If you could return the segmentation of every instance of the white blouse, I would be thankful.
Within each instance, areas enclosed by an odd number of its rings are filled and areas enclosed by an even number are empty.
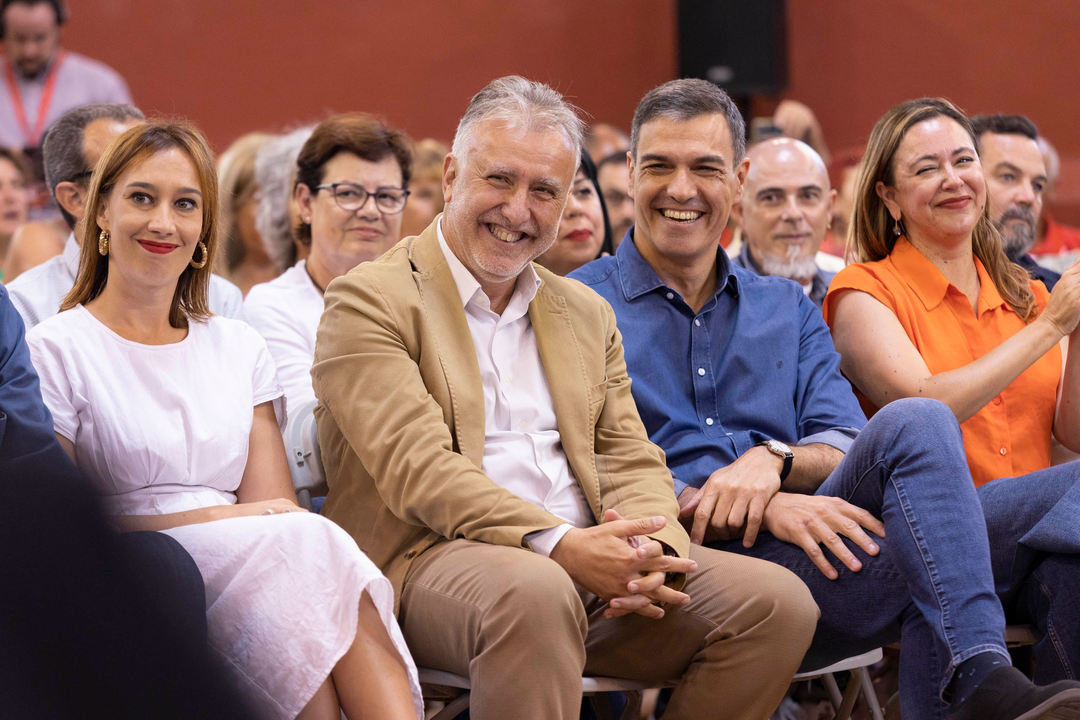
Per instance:
[[[315,399],[310,372],[313,363],[317,328],[324,308],[323,296],[308,274],[305,261],[301,260],[274,280],[253,286],[244,301],[244,319],[262,335],[277,367],[279,379],[284,389],[290,407],[298,408],[308,401]]]
[[[27,334],[32,360],[40,376],[43,399],[52,413],[56,432],[74,443],[77,465],[102,495],[108,514],[161,514],[232,503],[246,466],[254,406],[273,400],[279,423],[285,425],[283,391],[276,379],[274,363],[262,338],[244,322],[215,316],[204,322],[190,321],[188,334],[181,342],[165,345],[144,345],[121,338],[80,305],[42,322]]]

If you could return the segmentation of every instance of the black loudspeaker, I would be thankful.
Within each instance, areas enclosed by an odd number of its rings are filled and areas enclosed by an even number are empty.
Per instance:
[[[680,76],[706,79],[720,86],[734,97],[746,97],[750,95],[779,95],[787,83],[786,0],[678,0],[678,21],[680,48]]]

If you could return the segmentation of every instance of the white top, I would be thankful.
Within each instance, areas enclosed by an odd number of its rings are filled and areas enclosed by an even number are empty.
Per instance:
[[[278,370],[278,377],[284,389],[290,407],[299,408],[305,403],[315,399],[310,371],[313,363],[317,328],[324,308],[323,296],[306,271],[306,261],[302,260],[275,279],[252,287],[244,301],[244,319],[263,336]]]
[[[46,130],[67,111],[84,105],[100,103],[119,104],[130,104],[132,99],[125,81],[115,70],[100,62],[69,50],[58,71],[53,97],[47,112],[45,126]],[[22,148],[28,143],[22,127],[18,121],[6,83],[0,83],[0,146]],[[31,129],[36,127],[38,110],[48,74],[48,69],[31,80],[21,76],[16,67],[15,75],[27,121]],[[0,76],[6,73],[7,57],[0,57]]]
[[[513,295],[501,316],[490,309],[490,300],[474,277],[449,248],[442,233],[440,220],[437,229],[439,243],[457,287],[475,348],[483,386],[485,409],[485,438],[482,471],[499,486],[567,521],[564,525],[529,535],[532,550],[547,556],[571,527],[587,527],[595,524],[591,510],[573,474],[562,447],[552,398],[528,313],[529,306],[542,283],[531,264],[519,275]]]
[[[26,334],[31,356],[40,377],[43,400],[52,413],[56,432],[75,443],[76,465],[103,497],[108,514],[162,514],[236,502],[235,493],[245,470],[254,405],[273,400],[280,424],[285,422],[283,392],[276,379],[274,364],[261,337],[243,322],[214,316],[205,323],[191,322],[185,340],[169,345],[143,345],[121,338],[80,305],[45,321]]]
[[[22,273],[5,286],[14,305],[21,315],[28,331],[46,319],[56,315],[63,300],[74,286],[79,264],[80,247],[72,232],[66,240],[63,253]],[[211,312],[222,317],[242,319],[243,296],[239,288],[224,278],[215,274],[210,276],[209,305]]]

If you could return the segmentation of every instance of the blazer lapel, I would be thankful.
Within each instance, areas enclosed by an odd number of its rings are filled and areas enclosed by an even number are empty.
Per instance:
[[[454,280],[439,245],[435,228],[441,214],[431,225],[411,242],[409,253],[414,269],[413,275],[420,293],[425,317],[434,337],[451,399],[453,419],[453,430],[461,454],[470,459],[478,468],[482,466],[485,432],[485,412],[482,382],[470,331]]]
[[[600,518],[599,481],[592,458],[593,435],[589,413],[589,389],[584,370],[585,366],[564,297],[551,292],[545,282],[530,305],[529,315],[552,398],[563,450],[598,522]]]

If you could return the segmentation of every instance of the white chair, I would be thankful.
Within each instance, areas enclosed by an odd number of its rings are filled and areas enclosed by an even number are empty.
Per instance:
[[[796,675],[794,681],[822,678],[837,711],[836,720],[848,720],[860,695],[863,695],[874,720],[884,720],[867,668],[882,659],[883,654],[880,648],[860,655],[851,657],[824,668]],[[634,718],[639,710],[639,698],[642,691],[660,687],[675,687],[671,683],[663,684],[603,677],[583,677],[582,682],[583,695],[592,698],[595,713],[600,720],[608,720],[612,717],[611,710],[606,701],[600,694],[608,692],[626,692],[632,697],[622,716],[623,720]],[[430,716],[428,720],[451,720],[470,706],[470,682],[467,678],[447,672],[425,668],[418,668],[420,684],[462,689],[466,691],[453,699],[435,714]],[[833,673],[849,671],[851,675],[845,694],[840,692]]]
[[[299,505],[309,511],[313,510],[311,500],[312,496],[325,496],[328,490],[317,438],[317,430],[313,412],[319,401],[313,400],[302,405],[290,413],[283,437],[293,484]]]

